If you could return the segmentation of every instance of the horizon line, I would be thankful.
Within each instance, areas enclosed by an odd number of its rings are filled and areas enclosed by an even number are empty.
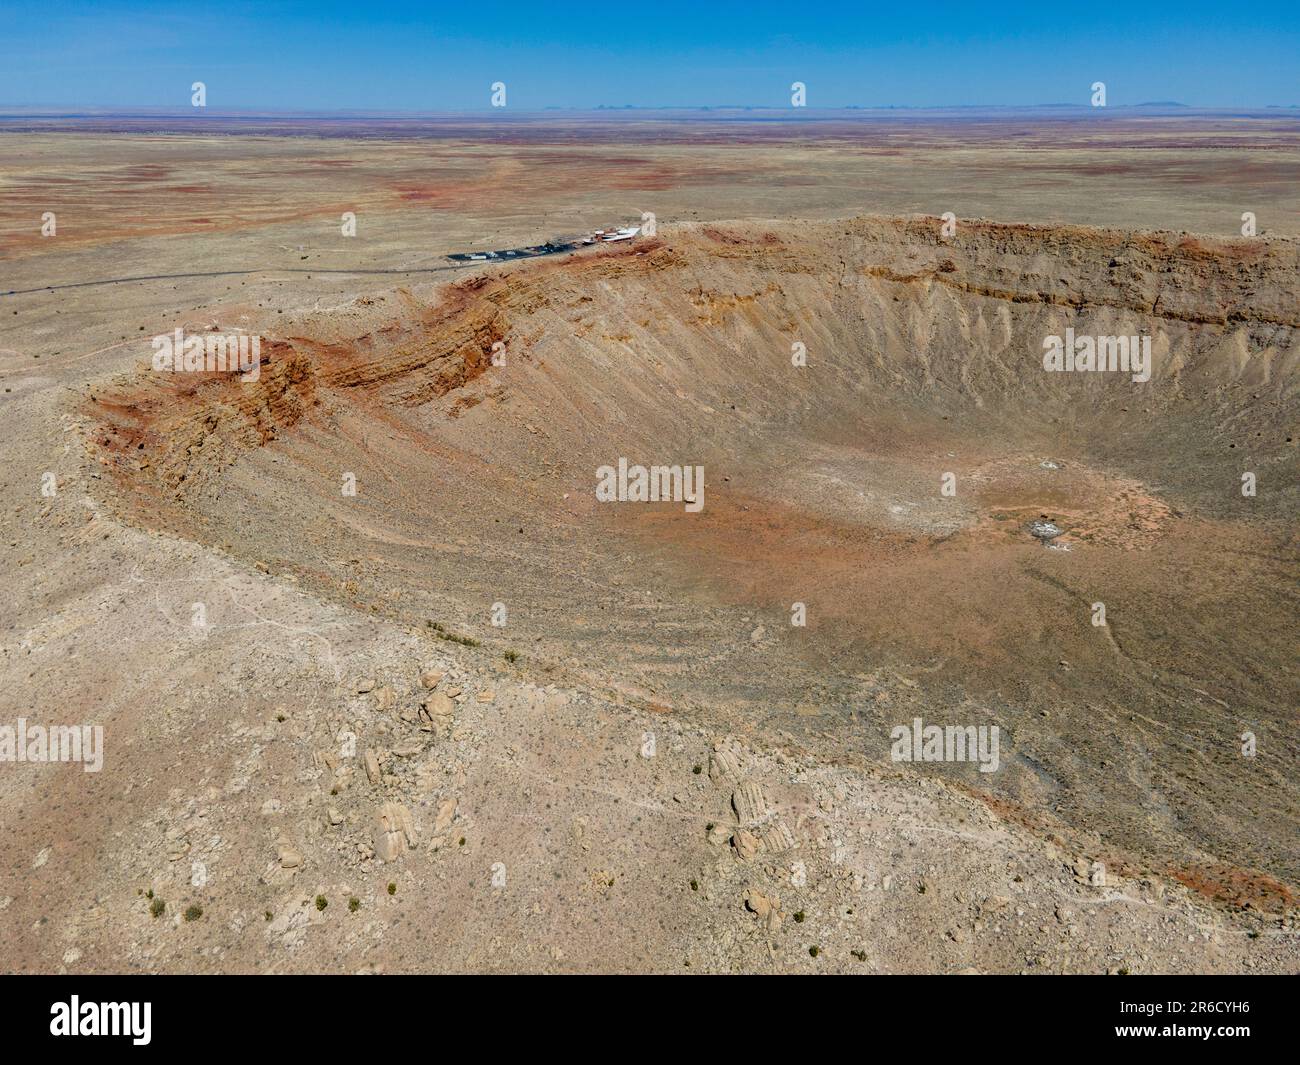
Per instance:
[[[920,112],[1070,110],[1090,113],[1099,112],[1161,109],[1194,112],[1246,112],[1300,109],[1300,103],[1273,103],[1257,105],[1195,105],[1171,100],[1097,106],[1069,102],[997,104],[846,104],[820,107],[759,104],[667,104],[663,105],[603,104],[589,106],[495,107],[432,109],[274,107],[260,105],[187,107],[176,105],[67,104],[63,103],[13,104],[0,101],[0,117],[40,113],[59,118],[93,113],[113,117],[129,117],[138,113],[167,117],[199,117],[203,115],[320,116],[402,116],[459,115],[479,117],[489,115],[565,113],[598,114],[637,112],[758,112],[787,115],[792,118],[837,112],[908,111]]]

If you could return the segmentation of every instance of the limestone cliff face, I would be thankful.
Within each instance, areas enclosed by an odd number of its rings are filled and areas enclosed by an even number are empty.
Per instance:
[[[1135,403],[1152,410],[1215,409],[1222,420],[1259,395],[1290,409],[1295,400],[1300,319],[1300,241],[1275,239],[1216,240],[1177,234],[966,222],[944,240],[937,220],[864,218],[839,223],[682,226],[657,239],[514,268],[447,286],[426,303],[408,295],[346,312],[321,335],[277,337],[265,343],[261,381],[144,374],[116,396],[99,397],[100,445],[130,484],[184,493],[207,483],[242,452],[276,438],[316,411],[376,404],[385,420],[433,403],[482,379],[512,383],[518,410],[550,424],[549,439],[562,454],[565,431],[587,438],[613,428],[614,444],[726,439],[711,412],[735,406],[742,429],[816,406],[824,418],[848,422],[866,408],[902,401],[1004,410],[1041,422],[1084,403],[1098,416]],[[1123,375],[1058,376],[1041,373],[1042,338],[1068,328],[1080,333],[1150,336],[1153,350],[1152,380],[1138,395]],[[511,421],[495,427],[497,454],[536,449],[538,442]],[[808,350],[809,373],[791,373],[790,351],[796,341]],[[491,372],[494,349],[529,375]],[[456,414],[482,399],[460,394]]]

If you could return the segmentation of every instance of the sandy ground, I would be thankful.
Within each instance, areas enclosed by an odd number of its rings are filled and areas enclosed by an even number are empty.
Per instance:
[[[1260,120],[1088,130],[1044,127],[1013,148],[1010,125],[967,130],[962,148],[931,127],[766,134],[761,146],[707,126],[699,144],[645,129],[519,130],[502,145],[462,129],[439,140],[4,133],[0,365],[5,390],[3,724],[17,719],[105,726],[105,768],[1,764],[0,921],[8,969],[26,971],[1295,971],[1297,886],[1294,601],[1297,151],[1294,126]],[[260,383],[161,381],[147,369],[152,334],[216,325],[267,337]],[[1033,368],[1040,337],[1063,327],[1156,334],[1151,383],[1057,380]],[[596,505],[593,469],[618,459],[701,462],[709,473],[706,509]],[[471,273],[446,270],[446,252],[523,244],[637,218],[653,210],[662,231],[623,248]],[[1002,768],[892,763],[888,730],[913,719],[1000,725]],[[1068,551],[1046,551],[1024,528],[1044,513],[1065,526]],[[1238,237],[1241,211],[1258,210],[1261,238]],[[58,236],[36,236],[41,210],[57,211]],[[338,235],[342,211],[358,212],[358,237]],[[937,232],[942,210],[960,216],[953,239]],[[1240,496],[1241,471],[1257,473],[1258,496]],[[791,340],[807,345],[809,366],[791,367]],[[1241,757],[1240,732],[1258,735],[1257,755]]]

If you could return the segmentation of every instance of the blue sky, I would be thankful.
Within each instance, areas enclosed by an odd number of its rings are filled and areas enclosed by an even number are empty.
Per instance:
[[[487,110],[492,81],[505,81],[510,109],[533,110],[549,107],[746,105],[788,107],[791,81],[807,83],[808,107],[1085,104],[1093,81],[1105,81],[1110,105],[1174,100],[1196,106],[1247,107],[1300,104],[1300,4],[1160,4],[1044,1],[985,4],[834,3],[697,0],[691,3],[512,3],[501,0],[381,4],[301,3],[28,3],[0,0],[0,106],[188,107],[191,82],[206,82],[209,107],[285,110]]]

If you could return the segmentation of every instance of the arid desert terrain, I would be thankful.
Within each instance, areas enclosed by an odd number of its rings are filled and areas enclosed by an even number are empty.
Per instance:
[[[1300,396],[1300,121],[1291,110],[1231,113],[1128,108],[1097,117],[1082,110],[814,113],[798,122],[755,112],[548,113],[496,121],[455,116],[0,115],[0,369],[3,463],[0,724],[102,725],[102,767],[0,760],[0,968],[21,972],[1294,972],[1300,969],[1300,677],[1296,657]],[[175,332],[260,338],[257,374],[157,372],[152,339]],[[1070,334],[1148,338],[1150,373],[1045,371],[1044,339]],[[621,463],[703,469],[694,500],[602,502],[599,470]],[[996,758],[899,761],[896,729],[997,728]],[[636,238],[522,261],[447,259],[562,240],[615,226],[641,226]]]

